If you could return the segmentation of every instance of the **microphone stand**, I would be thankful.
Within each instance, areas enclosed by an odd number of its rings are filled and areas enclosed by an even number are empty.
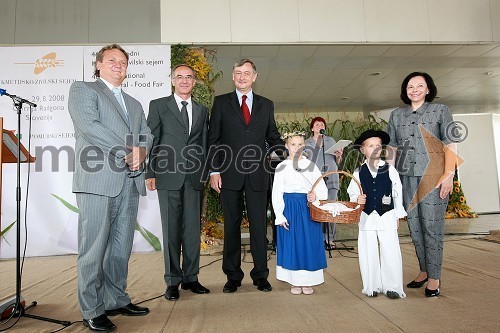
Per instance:
[[[330,225],[333,224],[333,230],[335,235],[336,228],[336,224],[334,222],[330,223],[331,222],[326,222],[327,242],[326,250],[327,249],[329,254],[329,258],[333,258],[331,253],[332,247],[330,244]],[[321,128],[320,133],[322,141],[321,148],[320,148],[322,152],[323,162],[322,172],[324,173],[328,171],[328,168],[326,164],[325,153],[324,140],[324,136],[325,130]],[[350,247],[346,247],[340,248],[334,247],[334,249],[341,250],[354,250],[354,248]],[[325,177],[324,180],[327,181],[329,177]],[[331,240],[334,241],[334,239]]]
[[[16,289],[15,304],[13,305],[12,316],[20,317],[24,316],[30,318],[59,324],[65,326],[71,325],[71,322],[67,321],[62,321],[26,313],[27,310],[37,305],[37,301],[34,301],[28,306],[25,309],[21,303],[21,255],[20,248],[21,236],[20,238],[21,230],[21,197],[20,174],[21,150],[20,134],[21,132],[21,116],[22,104],[26,103],[35,108],[37,105],[24,99],[18,97],[14,95],[6,94],[8,96],[12,98],[17,111],[17,128],[18,138],[17,147],[16,178],[17,182],[16,189],[16,212],[17,224],[16,247]]]
[[[321,129],[320,132],[322,142],[321,145],[322,156],[323,160],[322,173],[326,173],[328,170],[328,168],[326,164],[325,154],[324,143],[324,129]],[[327,235],[327,243],[326,247],[328,251],[329,255],[329,258],[333,258],[331,252],[332,248],[330,244],[330,224],[331,223],[327,222],[325,227]],[[324,177],[325,183],[328,179],[328,177]]]

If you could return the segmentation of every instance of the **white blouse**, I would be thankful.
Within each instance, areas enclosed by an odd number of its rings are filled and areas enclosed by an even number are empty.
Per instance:
[[[284,193],[308,193],[317,179],[321,176],[321,172],[313,162],[304,157],[298,160],[291,160],[287,159],[283,161],[276,167],[272,191],[272,202],[275,215],[276,216],[275,223],[277,225],[281,224],[287,221],[283,214],[285,206],[283,196]],[[315,188],[316,199],[322,200],[326,200],[328,196],[328,190],[323,179]]]
[[[368,215],[363,211],[360,218],[359,227],[360,230],[393,230],[398,228],[397,222],[399,218],[404,218],[407,214],[403,206],[402,191],[402,186],[398,171],[391,165],[389,165],[389,177],[392,182],[392,196],[394,203],[394,209],[385,213],[381,217],[378,212],[374,211]],[[351,180],[347,190],[351,202],[356,202],[358,197],[360,194],[360,190],[357,184],[354,180]],[[353,176],[359,181],[359,168],[354,171]],[[377,176],[378,169],[374,171],[368,168],[373,178]],[[377,166],[378,168],[382,166],[387,162],[380,160]]]

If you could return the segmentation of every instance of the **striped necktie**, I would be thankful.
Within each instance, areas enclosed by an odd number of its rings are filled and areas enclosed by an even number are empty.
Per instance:
[[[127,121],[128,124],[129,122],[129,120],[128,113],[124,104],[123,98],[121,92],[122,91],[118,88],[113,88],[112,90],[114,95],[121,107],[126,117]]]

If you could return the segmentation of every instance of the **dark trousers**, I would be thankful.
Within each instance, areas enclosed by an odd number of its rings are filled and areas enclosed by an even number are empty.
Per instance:
[[[241,224],[243,208],[243,193],[245,196],[245,200],[247,211],[247,217],[249,221],[250,243],[250,248],[253,259],[254,267],[249,274],[254,281],[261,278],[268,278],[269,272],[267,265],[266,211],[267,195],[267,191],[255,191],[252,189],[248,175],[245,175],[243,188],[235,191],[221,188],[221,199],[224,221],[224,237],[223,260],[222,268],[228,279],[232,280],[241,281],[244,276],[241,266]]]
[[[163,234],[163,245],[165,272],[164,276],[166,284],[170,286],[196,281],[199,271],[200,249],[200,235],[201,191],[194,189],[190,180],[187,176],[184,184],[180,190],[158,190]],[[181,252],[182,254],[182,266],[181,263]]]

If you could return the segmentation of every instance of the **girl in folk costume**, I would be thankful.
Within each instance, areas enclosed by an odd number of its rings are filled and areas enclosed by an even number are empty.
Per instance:
[[[352,179],[347,190],[351,200],[366,205],[360,216],[358,242],[359,263],[363,286],[362,293],[373,297],[383,292],[390,299],[404,298],[403,283],[402,260],[399,243],[398,232],[399,219],[407,215],[403,207],[402,200],[402,187],[398,172],[393,166],[380,159],[382,148],[390,142],[389,135],[383,131],[368,130],[362,133],[354,144],[365,156],[365,162],[354,172],[353,176],[360,181],[364,194],[360,196],[360,189]]]
[[[307,201],[312,202],[317,199],[326,200],[328,195],[328,190],[324,182],[320,182],[315,188],[317,193],[309,192],[315,181],[322,176],[317,166],[302,155],[305,132],[295,132],[284,134],[285,145],[289,153],[289,157],[276,167],[272,193],[272,202],[276,218],[275,223],[277,227],[277,264],[276,273],[277,279],[292,284],[291,293],[297,295],[302,293],[308,295],[313,293],[313,286],[318,285],[324,282],[323,269],[327,267],[326,256],[323,246],[322,237],[322,225],[311,220]]]

